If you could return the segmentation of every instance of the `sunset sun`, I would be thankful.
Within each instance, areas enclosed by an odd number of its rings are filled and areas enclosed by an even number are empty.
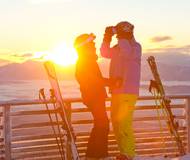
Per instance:
[[[43,56],[45,60],[50,60],[57,64],[65,67],[70,66],[75,64],[77,59],[77,54],[75,50],[72,46],[73,45],[67,45],[66,43],[62,43],[60,44],[50,51],[45,53]]]

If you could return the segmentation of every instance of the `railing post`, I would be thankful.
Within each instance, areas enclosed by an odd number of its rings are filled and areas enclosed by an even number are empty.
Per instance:
[[[67,160],[72,160],[72,156],[71,155],[72,153],[71,148],[71,144],[69,139],[67,137],[66,148],[66,152]],[[71,118],[72,112],[71,107],[71,103],[67,102],[69,103],[66,103],[67,113],[66,111],[67,115],[68,121],[71,125]]]
[[[3,110],[4,120],[4,135],[5,151],[5,159],[7,160],[11,160],[11,135],[12,137],[11,128],[11,120],[10,109],[10,105],[5,105]]]
[[[186,116],[187,130],[187,153],[190,153],[190,98],[189,96],[186,100]]]

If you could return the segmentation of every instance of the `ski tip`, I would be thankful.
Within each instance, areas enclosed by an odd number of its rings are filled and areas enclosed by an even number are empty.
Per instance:
[[[49,65],[53,63],[52,61],[48,60],[44,62],[44,65]]]
[[[44,66],[48,71],[48,68],[54,68],[54,63],[51,61],[49,60],[44,62]]]
[[[154,56],[149,56],[147,60],[150,61],[154,60],[153,61],[156,59],[155,58]]]

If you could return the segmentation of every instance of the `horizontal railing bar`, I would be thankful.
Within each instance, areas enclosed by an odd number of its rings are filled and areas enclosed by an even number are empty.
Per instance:
[[[136,153],[138,154],[141,153],[139,154],[145,153],[143,154],[151,152],[154,153],[158,153],[169,152],[173,151],[178,152],[178,148],[177,147],[173,147],[167,148],[166,149],[162,147],[163,148],[158,148],[154,149],[150,148],[140,149],[135,149]],[[114,147],[109,147],[109,151],[114,151],[118,149],[117,146],[112,146]],[[81,147],[83,148],[78,148],[78,151],[81,152],[85,152],[86,151],[86,147]]]
[[[185,99],[190,98],[190,95],[188,94],[181,95],[183,94],[177,95],[178,94],[174,95],[166,95],[168,98],[173,99]],[[82,102],[81,98],[65,98],[64,101],[70,103]],[[140,96],[139,95],[138,100],[153,100],[154,98],[154,96]],[[108,101],[112,100],[111,99],[111,97],[109,97],[105,100]]]
[[[136,139],[135,141],[135,145],[140,145],[147,144],[148,146],[148,143],[151,147],[151,144],[158,143],[163,144],[163,138],[161,137],[157,137],[159,138],[145,139]],[[77,144],[81,144],[82,143],[83,145],[80,146],[86,146],[88,142],[88,139],[82,139],[81,141],[77,141],[76,145]],[[176,141],[172,139],[174,138],[170,138],[166,137],[168,138],[164,140],[168,142],[166,143],[171,143],[171,142],[176,144]],[[113,140],[109,140],[108,143],[110,145],[117,145],[117,143],[115,139],[111,139]],[[183,137],[185,136],[181,137],[181,138],[183,142],[183,144],[187,144],[187,137]]]
[[[138,121],[142,122],[146,121],[150,121],[155,120],[153,121],[163,120],[167,120],[165,117],[161,116],[160,118],[155,116],[153,117],[154,116],[150,117],[152,116],[148,117],[135,117],[133,120],[133,122]],[[73,120],[72,123],[74,125],[78,125],[81,124],[79,125],[89,124],[93,123],[93,120],[87,120],[81,119],[83,120]],[[183,120],[187,117],[183,116],[175,116],[176,119],[183,119]]]
[[[58,145],[56,144],[49,144],[51,145],[39,146],[36,147],[35,145],[34,147],[32,146],[22,147],[18,148],[14,148],[12,149],[12,153],[28,152],[29,152],[45,150],[59,149]]]
[[[136,137],[135,135],[135,139],[136,143],[150,143],[148,144],[152,143],[150,144],[155,143],[162,143],[163,139],[164,140],[167,142],[171,142],[169,141],[174,142],[176,141],[169,135],[165,136],[161,137],[163,136],[147,137],[148,135],[145,137]],[[83,138],[77,138],[76,142],[79,143],[87,143],[87,142],[89,138],[90,137],[87,137]],[[181,139],[185,141],[187,140],[187,137],[185,137],[185,134],[180,134]],[[109,137],[109,142],[113,142],[117,143],[116,142],[115,138],[111,137],[111,140]]]
[[[46,135],[41,135],[35,136],[31,135],[23,136],[13,136],[12,138],[12,142],[19,141],[24,141],[33,140],[37,140],[40,139],[38,140],[45,139],[51,139],[62,136],[63,138],[63,135],[61,134],[57,135],[59,134],[53,135],[55,134],[50,134]]]
[[[28,105],[41,104],[52,103],[55,101],[49,100],[45,100],[47,101],[41,100],[33,99],[35,100],[28,100],[22,101],[18,100],[14,101],[10,101],[0,102],[0,107],[4,107],[6,105],[17,106],[24,105]]]
[[[139,106],[135,106],[135,110],[148,110],[157,109],[161,109],[161,107],[160,106],[156,107],[156,105],[137,105]],[[91,111],[87,108],[73,108],[72,111],[72,113],[78,113],[85,112],[89,112]],[[171,107],[171,109],[183,109],[184,108],[184,104],[173,104],[169,107]],[[111,108],[112,107],[108,106],[106,107],[107,111],[110,111]]]
[[[138,146],[144,145],[151,146],[151,144],[154,145],[159,144],[163,145],[163,138],[161,137],[151,137],[153,138],[145,139],[147,138],[141,139],[143,138],[139,139],[137,138],[135,141],[135,145]],[[88,142],[88,139],[86,139],[82,141],[77,141],[76,144],[78,147],[83,147],[87,146]],[[165,143],[174,143],[172,144],[176,145],[176,141],[172,138],[170,137],[166,137],[165,139]],[[113,145],[117,145],[117,144],[116,140],[112,139],[114,140],[109,140],[108,143],[109,146]],[[182,136],[181,137],[184,142],[182,143],[185,145],[187,144],[186,139],[187,139],[184,135]]]
[[[60,160],[61,158],[59,154],[57,155],[50,155],[42,157],[35,157],[35,160]],[[28,157],[27,160],[34,160],[34,158],[30,157]],[[24,160],[22,159],[13,159],[16,160]]]
[[[44,114],[53,113],[57,113],[57,111],[53,109],[48,110],[50,111],[44,110],[39,110],[23,111],[17,111],[11,112],[11,116],[16,116],[31,115],[37,115]],[[135,110],[150,110],[157,109],[155,105],[143,105],[145,106],[141,105],[143,106],[137,106],[136,105]],[[72,113],[79,113],[86,112],[90,112],[88,108],[73,108],[72,111]],[[174,105],[171,105],[171,108],[174,109],[183,109],[184,107],[184,105],[182,104],[178,104]],[[107,108],[108,111],[112,108],[108,107]],[[0,113],[0,117],[2,115],[1,111]],[[162,107],[158,106],[159,109]]]
[[[50,155],[42,157],[35,157],[35,160],[59,160],[62,158],[58,155],[60,154],[56,155]],[[30,157],[25,158],[28,160],[34,160],[34,158]],[[23,160],[23,158],[14,158],[14,160]]]
[[[38,127],[51,126],[51,122],[47,121],[46,122],[30,123],[21,124],[13,126],[12,129],[26,128],[35,127],[33,128]],[[156,121],[160,119],[161,120],[166,120],[166,118],[162,116],[159,118],[156,116],[145,116],[147,117],[143,116],[145,117],[134,117],[133,121],[135,122],[136,121],[152,121],[152,120]],[[93,120],[89,119],[82,119],[78,120],[74,120],[73,119],[72,124],[76,125],[83,124],[89,124],[93,123]],[[179,115],[174,117],[177,119],[184,119],[187,117],[182,115]],[[63,124],[61,120],[59,123],[55,122],[53,122],[53,126],[54,125],[60,124],[59,125]],[[3,129],[3,126],[0,126],[0,128],[2,127]]]
[[[134,133],[139,134],[143,134],[156,133],[160,133],[161,132],[159,127],[157,128],[147,128],[149,129],[141,128],[134,128]],[[78,137],[83,136],[88,136],[89,134],[89,132],[78,132],[80,133],[76,133],[77,138]],[[186,129],[186,127],[180,127],[179,126],[178,131],[185,131]],[[163,128],[163,133],[168,132],[168,128],[164,127]],[[113,131],[111,131],[109,135],[110,136],[114,135]]]
[[[12,137],[17,137],[22,135],[23,136],[27,136],[32,135],[36,136],[44,134],[44,135],[48,134],[52,134],[53,136],[53,131],[51,126],[44,126],[44,127],[28,128],[16,129],[12,130]],[[56,128],[56,133],[58,133],[58,129],[56,126],[55,130]]]
[[[54,139],[55,137],[54,135],[50,136],[52,135],[43,135],[39,136],[31,136],[15,137],[12,138],[12,142],[14,143],[14,142],[26,141],[27,144],[28,142],[29,141],[35,141],[50,140]],[[162,135],[165,136],[170,136],[169,130],[168,132],[163,132],[165,133],[159,132],[153,133],[149,132],[141,134],[135,133],[135,137],[139,139],[142,138],[146,138],[148,134],[149,136],[147,137],[151,138],[162,137]],[[88,140],[89,134],[90,133],[86,134],[84,135],[86,136],[81,136],[77,135],[77,141],[84,141]],[[181,130],[179,130],[179,135],[185,135],[186,133],[185,131]],[[110,134],[109,137],[110,140],[113,140],[114,139],[114,135],[112,134]],[[21,142],[23,143],[25,142]]]
[[[44,146],[48,145],[57,144],[57,143],[56,139],[50,139],[52,140],[47,140],[43,141],[45,140],[37,141],[32,141],[24,142],[20,141],[22,142],[19,142],[15,143],[17,142],[12,143],[12,149],[15,148],[22,147],[33,146],[37,146],[35,147],[40,146]]]
[[[61,125],[64,123],[61,121],[57,123],[56,121],[52,123],[48,121],[45,122],[31,123],[29,123],[21,124],[13,126],[12,127],[13,130],[17,129],[30,128],[46,127],[46,126],[57,125],[57,124]],[[156,121],[160,119],[161,120],[166,120],[166,118],[162,116],[162,117],[159,118],[155,116],[150,116],[148,117],[136,117],[132,120],[135,122],[137,122],[141,121],[139,122],[152,121]],[[79,125],[92,124],[94,120],[89,119],[85,120],[87,119],[84,119],[80,120],[73,120],[72,123],[74,125]],[[185,119],[185,116],[175,116],[176,119]],[[0,127],[1,129],[1,125]],[[3,126],[2,127],[3,129]]]
[[[29,123],[16,125],[12,127],[13,130],[17,129],[30,128],[34,128],[43,127],[50,126],[55,125],[53,126],[60,124],[58,125],[62,125],[64,123],[62,121],[58,122],[55,122],[57,121],[50,123],[52,122],[47,121],[49,122],[32,123]]]
[[[47,151],[43,150],[43,151],[36,152],[32,153],[33,152],[26,153],[26,152],[18,154],[19,153],[15,154],[14,159],[23,159],[33,157],[35,159],[41,157],[49,156],[56,155],[60,155],[59,152],[59,150],[55,150]]]
[[[17,101],[4,101],[2,102],[1,100],[0,105],[1,108],[2,106],[5,107],[7,105],[15,106],[20,105],[29,105],[38,104],[53,103],[54,101],[48,99],[47,101],[35,99],[33,100],[29,100],[21,101],[15,100]],[[190,98],[190,95],[188,94],[186,95],[167,95],[168,98],[173,99],[186,99]],[[67,98],[63,99],[65,103],[73,103],[82,102],[82,100],[79,96],[79,98]],[[152,100],[155,98],[152,96],[141,96],[137,99],[140,100]],[[110,97],[106,99],[106,101],[110,101],[111,99]]]
[[[25,111],[19,111],[13,112],[12,111],[11,116],[16,116],[31,115],[38,115],[52,113],[50,114],[57,113],[57,111],[55,110],[51,110],[53,109],[46,111],[48,110],[39,110]]]

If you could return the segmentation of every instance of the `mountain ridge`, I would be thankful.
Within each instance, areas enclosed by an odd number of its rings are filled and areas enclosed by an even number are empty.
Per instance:
[[[159,74],[160,72],[161,79],[166,80],[170,80],[189,81],[190,79],[190,62],[190,55],[179,55],[165,54],[167,55],[161,54],[152,54],[153,56],[154,55],[157,63]],[[20,64],[18,63],[14,63],[3,66],[0,67],[0,80],[42,80],[47,79],[47,76],[45,70],[43,66],[43,62],[37,61],[27,61],[25,62]],[[151,54],[145,54],[142,57],[141,68],[142,66],[141,73],[141,80],[144,81],[150,80],[152,77],[150,69],[146,60]],[[57,66],[57,74],[59,79],[66,79],[68,80],[76,78],[74,76],[75,66],[71,66],[70,68],[58,68]],[[102,72],[105,77],[108,77],[109,64],[109,60],[105,60],[100,61],[99,64]]]

